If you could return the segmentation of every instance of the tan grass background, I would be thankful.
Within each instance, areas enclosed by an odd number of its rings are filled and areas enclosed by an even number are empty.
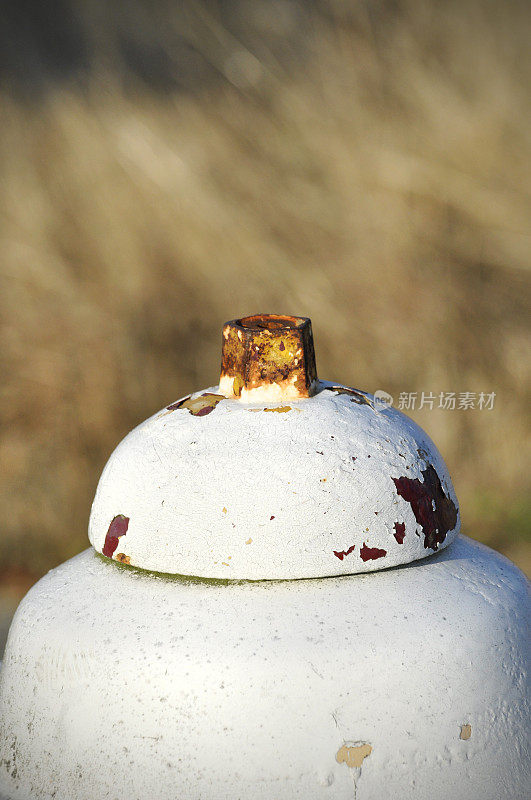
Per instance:
[[[312,317],[320,376],[371,390],[386,389],[397,399],[400,392],[496,392],[494,410],[426,410],[410,412],[435,440],[447,461],[460,499],[464,532],[501,550],[529,571],[529,401],[530,397],[529,260],[529,66],[526,50],[528,14],[525,4],[484,2],[410,2],[243,3],[229,14],[214,3],[186,3],[184,15],[161,3],[122,3],[122,17],[108,21],[94,3],[81,6],[94,55],[82,75],[51,76],[33,93],[5,72],[0,91],[0,381],[0,587],[17,594],[36,577],[85,546],[88,515],[98,477],[112,449],[131,427],[178,396],[216,382],[222,322],[264,310]],[[125,21],[136,36],[158,43],[168,57],[163,78],[158,82],[124,66],[112,35]],[[186,73],[185,86],[171,79],[184,41],[206,68]]]

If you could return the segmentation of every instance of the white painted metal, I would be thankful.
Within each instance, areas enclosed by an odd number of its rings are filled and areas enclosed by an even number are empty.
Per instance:
[[[120,566],[88,550],[48,574],[27,594],[13,621],[0,680],[0,794],[11,800],[324,800],[524,800],[531,796],[529,769],[527,586],[522,574],[508,560],[479,544],[460,536],[450,547],[421,562],[370,574],[311,580],[224,584],[165,578]]]
[[[89,528],[90,542],[102,553],[110,523],[117,514],[128,518],[128,528],[115,551],[134,565],[155,571],[207,577],[259,579],[316,577],[372,571],[419,559],[432,553],[410,503],[397,493],[393,477],[426,482],[424,472],[431,463],[437,474],[443,491],[457,510],[457,500],[446,466],[432,441],[411,419],[392,407],[380,406],[369,393],[338,393],[338,385],[320,381],[320,390],[315,396],[279,406],[222,398],[206,416],[195,416],[189,408],[163,409],[133,430],[115,450],[103,472],[93,504]],[[459,514],[439,547],[447,546],[460,530]],[[402,544],[395,535],[395,524],[406,526]],[[217,396],[218,386],[193,395]],[[369,549],[381,551],[379,557],[362,559]]]
[[[529,601],[525,577],[501,555],[458,535],[460,524],[457,499],[444,462],[428,436],[408,418],[366,393],[321,381],[313,397],[286,401],[266,382],[238,399],[223,396],[223,386],[205,390],[162,410],[132,431],[112,454],[99,483],[88,527],[92,548],[48,574],[25,596],[14,618],[0,675],[0,800],[406,800],[527,800],[530,795],[528,641]]]

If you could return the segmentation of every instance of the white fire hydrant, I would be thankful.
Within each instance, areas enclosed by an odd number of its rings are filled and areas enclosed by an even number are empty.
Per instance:
[[[89,521],[90,548],[48,574],[26,595],[13,619],[0,676],[0,797],[4,800],[407,800],[527,800],[531,795],[528,690],[527,580],[505,557],[459,534],[458,502],[445,464],[429,437],[406,416],[363,391],[317,379],[309,319],[258,314],[225,325],[220,385],[174,402],[134,429],[115,450],[101,476]]]

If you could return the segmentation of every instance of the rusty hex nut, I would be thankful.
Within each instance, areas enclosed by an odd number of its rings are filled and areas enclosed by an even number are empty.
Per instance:
[[[221,372],[219,389],[226,397],[236,397],[245,402],[275,402],[281,400],[296,400],[311,396],[315,391],[317,379],[312,329],[310,318],[268,314],[259,314],[227,322],[223,327]]]

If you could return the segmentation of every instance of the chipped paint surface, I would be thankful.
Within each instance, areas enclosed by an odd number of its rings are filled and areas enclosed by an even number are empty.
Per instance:
[[[112,558],[121,537],[125,536],[128,530],[129,523],[130,519],[122,514],[119,514],[113,518],[107,530],[102,550],[102,554],[110,558]]]
[[[188,395],[173,403],[166,407],[166,411],[173,411],[182,407],[186,401],[187,402],[192,396],[193,395]]]
[[[160,572],[223,579],[230,549],[231,576],[246,579],[305,578],[376,570],[417,560],[448,544],[459,532],[457,502],[448,472],[437,450],[423,431],[398,410],[377,402],[369,392],[317,379],[311,322],[304,317],[258,314],[228,322],[223,329],[220,385],[181,398],[134,429],[115,450],[101,477],[90,517],[89,538],[99,552],[111,550],[105,542],[108,520],[116,508],[127,508],[135,523],[127,538],[127,555],[134,565]],[[425,536],[405,536],[405,530],[416,531],[419,524]],[[210,416],[204,425],[189,418]],[[251,536],[253,549],[242,545]]]
[[[351,401],[361,405],[367,405],[374,410],[375,408],[374,398],[368,393],[351,387],[337,386],[333,386],[327,387],[328,390],[336,392],[336,394],[348,395]]]
[[[528,593],[525,579],[506,559],[463,537],[452,543],[459,530],[457,502],[444,462],[424,432],[394,408],[378,408],[370,394],[312,379],[307,320],[259,315],[224,328],[224,384],[181,399],[136,428],[117,448],[101,475],[88,528],[95,547],[47,574],[30,592],[15,615],[0,676],[0,799],[22,800],[128,800],[132,797],[197,800],[322,800],[333,784],[333,798],[410,798],[417,800],[513,800],[528,797],[527,746]],[[248,360],[255,372],[238,369],[238,354],[251,340],[257,353]],[[251,414],[248,401],[259,397],[278,406],[262,410],[298,413]],[[382,569],[415,561],[438,549],[430,559],[412,569]],[[278,405],[294,388],[293,406]],[[237,579],[313,578],[317,580],[242,580]],[[204,424],[190,417],[209,415],[217,412]]]
[[[398,494],[411,505],[416,520],[422,528],[424,535],[424,548],[436,550],[444,541],[448,532],[454,529],[457,523],[458,515],[458,510],[452,499],[443,490],[439,476],[430,462],[426,469],[421,472],[424,481],[406,476],[393,478]],[[421,450],[419,454],[425,458],[425,452]]]
[[[469,740],[471,737],[472,730],[470,724],[464,724],[462,725],[461,726],[460,735],[460,739],[463,740]]]
[[[508,560],[464,536],[412,569],[389,569],[370,574],[306,581],[218,582],[152,575],[86,551],[48,574],[30,590],[15,616],[0,674],[0,797],[20,800],[74,800],[237,800],[353,800],[355,784],[358,800],[524,800],[529,796],[527,691],[529,686],[528,637],[529,597],[527,580]],[[235,553],[225,547],[223,561],[233,564]],[[471,738],[460,740],[463,725],[471,725]],[[274,525],[255,528],[271,536]],[[386,537],[399,549],[394,539],[391,525]],[[214,510],[219,518],[223,501]]]
[[[374,560],[385,557],[387,555],[387,551],[384,549],[372,547],[368,547],[364,542],[362,548],[361,546],[360,555],[361,559],[365,562],[370,560]]]
[[[219,402],[225,399],[224,395],[207,392],[193,397],[189,396],[183,400],[174,403],[167,407],[167,411],[173,411],[179,409],[187,409],[189,413],[195,416],[204,416],[212,412],[216,407]]]
[[[372,745],[365,743],[362,744],[349,746],[344,744],[339,750],[336,755],[336,761],[339,763],[345,763],[350,768],[359,768],[362,766],[364,759],[370,755],[372,751]]]
[[[342,561],[344,557],[352,553],[355,549],[355,545],[353,545],[344,551],[333,551],[334,555],[340,560]]]
[[[121,548],[136,566],[163,572],[225,579],[228,550],[231,577],[252,579],[317,577],[375,570],[417,560],[450,543],[458,532],[457,502],[445,464],[424,432],[394,407],[376,411],[367,403],[352,402],[352,390],[337,392],[338,384],[320,383],[314,396],[269,408],[221,397],[218,387],[211,387],[175,403],[175,410],[156,414],[131,432],[114,452],[101,478],[90,518],[89,535],[97,550],[102,552],[109,523],[118,509],[125,509],[135,524],[127,533],[127,547]],[[210,415],[204,424],[192,418],[205,405]],[[244,546],[250,537],[254,546]],[[456,520],[452,530],[442,534]]]
[[[396,540],[399,544],[403,544],[404,539],[405,535],[405,523],[401,523],[397,521],[394,524],[394,536]]]

